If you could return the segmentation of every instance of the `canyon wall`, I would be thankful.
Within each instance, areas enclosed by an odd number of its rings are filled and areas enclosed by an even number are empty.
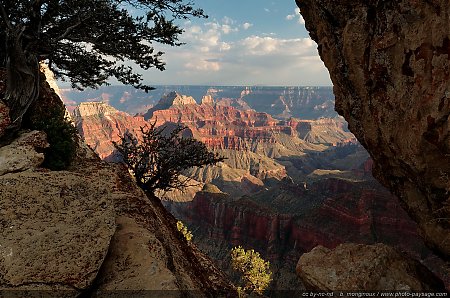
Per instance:
[[[317,42],[319,53],[330,73],[336,98],[336,110],[349,122],[349,128],[371,155],[374,162],[374,176],[398,195],[403,207],[419,225],[423,236],[430,247],[448,259],[450,255],[450,202],[449,198],[450,152],[449,116],[450,112],[450,5],[447,0],[422,1],[410,0],[388,1],[362,0],[296,0],[311,36]]]
[[[298,280],[294,274],[299,256],[318,245],[333,248],[343,242],[370,243],[383,242],[394,246],[423,261],[444,279],[448,280],[445,270],[425,246],[416,232],[417,227],[401,208],[396,199],[372,178],[370,174],[373,163],[347,128],[345,122],[340,118],[311,120],[299,119],[277,120],[270,115],[252,110],[243,110],[233,105],[233,100],[216,100],[206,95],[200,105],[191,98],[174,92],[168,94],[144,116],[131,116],[116,110],[103,103],[83,103],[74,112],[77,127],[90,145],[104,158],[112,153],[111,141],[125,130],[136,131],[148,121],[158,121],[158,124],[178,122],[188,126],[189,134],[204,142],[207,146],[229,159],[217,166],[191,169],[185,173],[200,183],[185,193],[159,194],[167,208],[177,217],[188,223],[194,234],[194,241],[225,270],[229,270],[229,251],[232,246],[240,245],[260,251],[275,267],[274,289],[299,289]],[[199,192],[203,186],[211,183],[218,187],[219,193]]]
[[[270,260],[276,276],[272,289],[292,289],[298,286],[291,275],[300,256],[319,245],[332,249],[340,244],[349,242],[370,244],[377,243],[386,243],[422,262],[448,284],[450,279],[444,263],[434,256],[426,247],[417,232],[417,226],[402,209],[397,200],[373,180],[358,183],[332,178],[308,185],[307,189],[297,187],[287,182],[277,185],[278,192],[235,199],[224,193],[205,191],[197,193],[192,201],[180,203],[174,202],[163,202],[167,208],[190,227],[194,234],[194,242],[217,262],[221,268],[233,276],[229,266],[229,259],[226,253],[232,247],[240,245],[259,251],[265,259]]]
[[[207,95],[200,105],[191,97],[172,92],[165,96],[143,116],[132,116],[117,110],[105,103],[99,102],[85,102],[76,107],[72,114],[79,132],[87,144],[93,148],[102,159],[111,160],[116,159],[112,142],[118,142],[126,130],[139,136],[139,128],[155,121],[160,125],[167,123],[181,123],[189,128],[187,132],[227,159],[218,165],[191,169],[185,173],[199,182],[204,183],[214,182],[222,191],[238,195],[253,193],[261,190],[264,184],[262,180],[271,178],[279,180],[287,176],[285,165],[275,159],[282,157],[287,160],[303,155],[307,160],[300,165],[290,167],[297,172],[306,170],[303,163],[308,164],[308,168],[314,168],[314,158],[306,158],[311,152],[323,153],[322,159],[331,159],[327,155],[333,156],[337,145],[355,142],[355,138],[346,128],[343,119],[300,120],[293,118],[289,120],[277,120],[267,113],[239,109],[230,105],[219,104]]]

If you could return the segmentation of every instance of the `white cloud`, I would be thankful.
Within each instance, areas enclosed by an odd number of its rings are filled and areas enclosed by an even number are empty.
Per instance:
[[[223,42],[222,42],[220,47],[220,51],[229,51],[231,49],[231,45],[229,43]]]
[[[297,22],[300,24],[305,24],[305,21],[303,17],[300,12],[300,9],[298,8],[297,7],[294,11],[294,13],[286,16],[286,20],[290,21],[295,19],[298,18]]]
[[[189,70],[202,71],[211,71],[215,72],[219,71],[221,67],[219,63],[214,61],[200,60],[196,60],[198,61],[187,62],[184,66],[185,68]]]
[[[265,13],[266,12],[270,12],[270,9],[266,8],[264,8]]]
[[[222,18],[222,22],[227,25],[232,25],[236,23],[236,21],[231,18],[227,16],[225,16]]]
[[[310,38],[286,39],[282,39],[274,37],[264,36],[251,36],[242,40],[240,44],[244,50],[245,53],[252,55],[261,56],[265,56],[273,53],[282,55],[286,56],[299,55],[317,55],[315,42]]]
[[[249,28],[253,26],[253,24],[246,22],[243,24],[242,25],[242,26],[244,30],[248,30]]]
[[[236,27],[232,27],[229,25],[225,24],[221,26],[221,29],[224,34],[228,34],[232,32],[237,32],[240,30]]]
[[[154,72],[152,84],[166,84],[170,82],[178,84],[255,85],[259,84],[274,85],[330,85],[329,75],[318,55],[315,42],[308,38],[283,39],[276,36],[263,34],[244,37],[238,39],[224,40],[225,34],[231,34],[233,28],[249,28],[252,24],[246,23],[240,25],[224,24],[223,22],[213,21],[199,26],[189,25],[182,36],[181,41],[187,44],[177,48],[168,47],[162,49],[166,51],[165,59],[167,63],[166,72]]]

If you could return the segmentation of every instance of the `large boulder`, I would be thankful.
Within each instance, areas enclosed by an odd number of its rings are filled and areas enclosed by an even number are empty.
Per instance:
[[[101,294],[113,291],[131,290],[138,291],[148,290],[159,291],[170,291],[174,296],[190,293],[196,296],[206,296],[214,294],[234,294],[234,288],[225,275],[213,265],[212,261],[201,253],[197,248],[186,240],[176,227],[177,220],[164,208],[159,199],[152,195],[147,195],[140,189],[129,175],[127,169],[122,165],[107,165],[101,162],[103,166],[94,171],[88,166],[83,168],[104,181],[105,185],[111,189],[117,215],[116,219],[117,229],[111,242],[108,255],[97,278],[95,292]]]
[[[0,222],[1,226],[0,251],[0,288],[6,289],[25,290],[37,289],[46,290],[60,289],[81,291],[92,284],[108,251],[110,241],[116,227],[114,208],[110,192],[103,186],[101,180],[93,180],[91,177],[69,172],[20,172],[0,176]]]
[[[450,111],[450,33],[449,26],[450,2],[446,0],[423,1],[409,0],[390,1],[366,0],[296,0],[312,38],[317,42],[319,53],[330,73],[336,98],[336,110],[348,121],[350,129],[369,152],[374,162],[374,176],[397,195],[406,211],[417,222],[428,245],[445,258],[450,258]]]
[[[329,291],[365,291],[387,290],[408,291],[445,291],[444,284],[419,262],[412,260],[390,247],[383,244],[368,245],[350,244],[343,244],[332,250],[319,245],[310,252],[302,255],[297,265],[297,273],[307,288],[312,290]]]

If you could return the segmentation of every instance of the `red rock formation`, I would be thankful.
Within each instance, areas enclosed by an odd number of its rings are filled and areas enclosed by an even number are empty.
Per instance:
[[[436,260],[426,248],[417,231],[417,226],[403,210],[395,199],[375,181],[358,183],[337,179],[327,179],[308,186],[308,190],[300,190],[296,188],[296,203],[286,201],[286,204],[292,204],[289,209],[296,210],[295,204],[303,206],[299,210],[305,209],[302,200],[318,200],[306,214],[296,213],[280,213],[275,210],[276,206],[270,203],[270,210],[266,204],[255,199],[246,198],[238,200],[232,200],[225,194],[198,192],[193,201],[169,207],[193,227],[201,227],[195,232],[202,239],[209,239],[208,244],[215,239],[234,246],[241,245],[258,250],[273,263],[294,267],[301,255],[319,245],[332,249],[342,243],[351,242],[371,244],[381,242],[394,246],[417,259],[421,259],[436,273],[448,282],[450,277],[443,263]],[[319,197],[326,197],[321,202]],[[209,246],[203,242],[202,246]]]
[[[298,125],[293,122],[277,121],[268,114],[255,112],[254,110],[240,110],[234,107],[214,104],[208,98],[205,103],[199,105],[190,97],[180,95],[176,93],[171,93],[165,97],[143,117],[137,116],[133,117],[125,113],[118,111],[104,103],[83,103],[78,106],[73,113],[78,129],[85,140],[102,158],[107,158],[115,151],[111,141],[119,141],[119,136],[128,130],[137,134],[139,127],[155,121],[160,125],[168,122],[181,123],[188,126],[194,137],[208,145],[211,149],[223,150],[254,151],[266,146],[269,152],[270,148],[287,146],[279,140],[279,135],[285,135],[294,139],[301,135],[296,129]],[[325,128],[329,133],[320,137],[314,138],[304,137],[313,143],[341,143],[353,138],[352,134],[344,131],[341,124],[333,119],[327,120],[322,119],[315,121],[308,121],[311,132],[317,127]],[[289,143],[302,143],[303,145],[297,146],[291,154],[295,153],[299,154],[303,151],[302,146],[306,149],[313,149],[307,142],[297,139]],[[306,137],[308,134],[308,128],[303,129]],[[144,120],[145,117],[151,117],[148,121]]]
[[[419,225],[428,244],[446,258],[450,258],[450,201],[448,193],[450,186],[450,147],[449,143],[450,85],[450,36],[449,25],[450,5],[447,0],[422,1],[410,0],[388,1],[342,0],[297,0],[311,37],[318,43],[319,54],[330,72],[336,98],[336,109],[348,121],[350,129],[373,157],[375,177],[397,194],[408,213]]]
[[[127,130],[137,135],[140,128],[149,124],[140,116],[133,117],[125,113],[118,111],[104,103],[98,102],[85,102],[87,103],[82,103],[75,109],[73,113],[78,131],[88,145],[103,159],[107,158],[112,155],[115,149],[112,142],[119,142],[121,137]]]

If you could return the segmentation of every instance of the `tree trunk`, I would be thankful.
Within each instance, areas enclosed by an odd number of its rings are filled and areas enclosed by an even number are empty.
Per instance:
[[[22,44],[22,37],[23,29],[8,32],[6,46],[6,65],[7,75],[5,99],[4,100],[10,111],[11,124],[7,129],[9,134],[15,132],[20,129],[23,116],[30,106],[39,96],[39,66],[36,55],[24,51]]]

